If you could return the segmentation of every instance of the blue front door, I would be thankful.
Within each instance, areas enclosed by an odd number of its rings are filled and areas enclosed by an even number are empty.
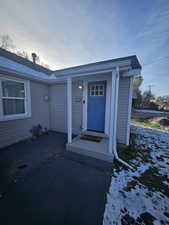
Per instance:
[[[106,93],[106,81],[100,81],[96,82],[89,82],[88,85],[88,100],[87,125],[87,129],[90,130],[104,132],[105,122],[105,111]]]

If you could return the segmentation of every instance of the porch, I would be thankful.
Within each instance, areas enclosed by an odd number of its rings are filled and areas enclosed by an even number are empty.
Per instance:
[[[117,110],[120,72],[118,68],[117,68],[111,72],[96,73],[91,75],[87,74],[79,77],[68,77],[66,81],[67,85],[67,126],[68,140],[66,146],[67,150],[110,162],[112,162],[114,155],[113,150],[116,146]],[[72,117],[72,109],[73,103],[72,92],[73,82],[80,88],[82,92],[82,96],[81,102],[83,110],[82,111],[82,126],[80,130],[75,138],[72,137],[73,132],[72,125],[73,122]],[[101,141],[97,142],[93,140],[89,140],[81,137],[83,135],[85,135],[96,138],[101,137]]]
[[[67,118],[63,120],[60,115],[60,111],[58,111],[58,117],[60,118],[59,125],[61,121],[65,121],[65,124],[58,126],[61,132],[64,128],[68,135],[67,143],[66,145],[68,150],[108,161],[112,161],[114,155],[117,155],[116,148],[117,137],[120,137],[120,143],[127,145],[129,143],[131,106],[132,96],[132,84],[134,76],[140,73],[140,69],[137,70],[133,60],[132,65],[129,59],[124,57],[124,60],[106,61],[106,62],[90,64],[82,66],[78,66],[73,68],[60,70],[61,71],[55,73],[55,82],[65,88],[58,87],[58,95],[61,89],[63,92],[65,104],[59,99],[57,99],[58,109],[61,106],[65,108],[64,114]],[[97,143],[92,141],[81,139],[81,134],[87,133],[90,131],[92,132],[88,135],[97,137],[103,135],[103,140]],[[81,91],[81,95],[79,93],[77,98],[74,92],[78,87]],[[118,122],[120,122],[121,135],[119,131],[117,136]],[[57,130],[57,123],[53,130]],[[74,108],[77,103],[79,108]],[[74,133],[77,138],[72,138]],[[52,94],[56,94],[55,90],[53,90]],[[76,122],[76,131],[74,128]],[[119,112],[121,115],[116,116]],[[56,104],[54,100],[52,104]],[[118,106],[120,101],[120,109]],[[119,89],[119,84],[122,85]],[[55,117],[54,112],[52,117]]]

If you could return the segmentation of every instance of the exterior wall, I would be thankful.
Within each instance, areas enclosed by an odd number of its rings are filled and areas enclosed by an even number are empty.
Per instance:
[[[127,145],[128,143],[128,139],[129,139],[128,135],[129,129],[128,131],[129,125],[129,123],[128,125],[130,115],[129,114],[129,107],[132,107],[128,104],[130,104],[129,99],[130,93],[130,89],[131,81],[129,77],[125,78],[120,77],[119,83],[118,106],[118,110],[117,127],[117,139],[118,143],[125,144]]]
[[[48,86],[40,83],[30,81],[31,105],[31,118],[17,119],[16,120],[0,121],[0,148],[4,147],[8,145],[12,144],[29,137],[31,136],[30,129],[35,125],[41,124],[41,125],[44,129],[45,127],[49,129],[49,102],[44,100],[44,96],[49,94],[48,93],[49,89]]]
[[[62,132],[67,132],[67,88],[66,84],[60,84],[56,85],[50,86],[49,90],[50,96],[50,124],[51,130]],[[72,116],[72,129],[74,134],[76,134],[81,130],[82,122],[82,92],[73,82],[72,89]]]

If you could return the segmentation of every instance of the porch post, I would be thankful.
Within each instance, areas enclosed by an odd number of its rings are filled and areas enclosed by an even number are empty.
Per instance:
[[[109,140],[109,153],[113,153],[113,148],[116,147],[117,129],[117,120],[118,104],[118,100],[119,82],[119,68],[115,68],[117,69],[112,71],[111,88],[111,99],[110,116],[110,123]]]
[[[69,145],[72,141],[72,78],[70,77],[68,78],[67,79],[67,127],[68,139],[68,143]]]

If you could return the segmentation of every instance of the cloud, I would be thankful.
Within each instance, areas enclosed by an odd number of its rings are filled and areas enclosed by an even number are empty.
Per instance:
[[[161,1],[156,1],[159,3],[151,10],[147,19],[147,22],[143,30],[138,33],[136,37],[137,40],[141,41],[145,41],[150,40],[153,42],[159,43],[162,44],[169,40],[169,2],[167,1],[166,0],[164,5],[164,1],[162,1],[163,3],[162,5]]]
[[[169,22],[169,0],[164,0],[140,1],[126,0],[124,4],[122,1],[84,0],[49,0],[51,1],[43,0],[39,1],[29,0],[18,0],[16,1],[6,0],[1,2],[0,13],[2,19],[0,21],[1,33],[9,34],[13,38],[15,43],[18,48],[30,52],[34,51],[41,57],[43,61],[50,65],[52,69],[60,68],[118,57],[134,54],[138,55],[140,60],[143,65],[143,74],[145,78],[144,85],[144,89],[149,84],[153,82],[157,85],[163,84],[163,80],[168,81],[166,77],[169,69],[165,62],[169,62],[163,58],[169,55]],[[164,90],[168,91],[168,87]]]
[[[52,68],[69,66],[107,59],[108,58],[120,56],[122,40],[124,36],[119,34],[123,33],[120,26],[120,20],[116,12],[116,8],[114,3],[105,4],[102,0],[98,0],[96,6],[95,1],[85,0],[87,1],[79,0],[80,1],[74,0],[69,1],[61,0],[42,1],[39,5],[39,1],[35,1],[17,0],[17,5],[15,1],[7,0],[1,5],[0,12],[6,23],[0,21],[1,32],[5,31],[10,34],[19,48],[28,51],[36,51],[48,64],[52,64]]]

